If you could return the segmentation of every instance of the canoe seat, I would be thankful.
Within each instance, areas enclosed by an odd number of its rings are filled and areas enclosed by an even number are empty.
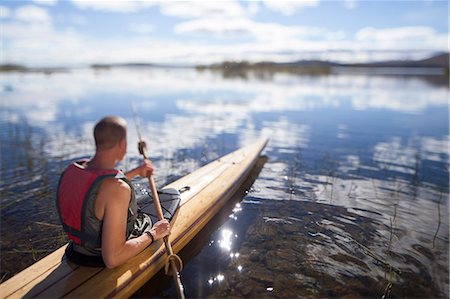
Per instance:
[[[179,206],[181,201],[181,197],[180,193],[177,189],[173,188],[162,188],[164,189],[158,190],[158,194],[161,205],[163,212],[164,218],[170,222],[172,219]],[[145,213],[151,217],[152,223],[156,223],[158,220],[157,213],[153,203],[153,198],[151,193],[143,194],[137,198],[137,202],[139,207],[139,212]]]

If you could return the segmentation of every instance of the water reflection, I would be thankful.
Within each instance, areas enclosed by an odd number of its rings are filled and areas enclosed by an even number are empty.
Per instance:
[[[53,249],[62,243],[57,217],[51,212],[58,175],[68,161],[89,155],[93,152],[92,129],[94,122],[106,114],[121,114],[129,123],[129,153],[121,167],[129,169],[141,161],[136,147],[137,137],[134,127],[130,103],[134,101],[141,119],[140,124],[156,167],[156,181],[161,185],[185,174],[231,150],[263,135],[272,138],[266,150],[270,159],[251,191],[240,205],[236,205],[227,216],[228,221],[215,232],[187,267],[205,274],[184,287],[204,288],[197,295],[219,297],[258,297],[264,295],[291,297],[379,296],[390,293],[397,296],[438,296],[448,294],[448,185],[449,174],[448,84],[433,85],[416,77],[397,77],[353,75],[301,76],[276,74],[269,80],[250,77],[245,80],[237,78],[223,79],[219,74],[189,70],[135,69],[119,68],[101,72],[84,69],[49,76],[40,74],[8,74],[1,77],[1,169],[2,269],[8,275],[19,270],[15,264],[20,252],[25,254],[23,267],[49,250],[47,242],[39,241],[43,233],[52,239]],[[11,227],[26,226],[31,234],[18,240]],[[221,265],[206,271],[202,261]],[[410,292],[411,286],[421,286],[416,295]],[[290,291],[282,286],[293,285]],[[141,193],[147,190],[138,186]]]
[[[243,131],[242,140],[255,128],[261,131],[251,115],[263,113],[285,113],[289,111],[309,111],[333,108],[339,111],[349,106],[354,110],[383,109],[389,111],[419,113],[434,107],[447,106],[448,87],[431,87],[419,79],[402,80],[390,77],[340,76],[298,77],[286,75],[276,75],[272,81],[249,80],[218,80],[217,76],[209,72],[197,73],[193,71],[171,71],[118,69],[99,73],[89,70],[80,70],[52,76],[37,74],[11,74],[0,79],[3,86],[12,86],[13,92],[2,90],[2,108],[1,118],[3,122],[16,122],[26,120],[36,126],[45,128],[49,135],[66,135],[66,140],[77,140],[82,136],[86,139],[90,139],[90,130],[100,114],[125,114],[131,122],[130,102],[132,98],[144,120],[143,128],[150,140],[155,156],[172,155],[183,147],[190,148],[204,143],[206,137],[212,138],[221,134]],[[266,119],[262,129],[269,135],[279,139],[274,141],[277,146],[289,141],[293,145],[304,144],[308,139],[310,118],[298,123],[285,117],[277,120]],[[136,133],[130,130],[132,141],[137,138]],[[349,125],[342,122],[341,128]],[[58,149],[52,149],[53,154],[57,153]],[[137,153],[133,147],[132,154]],[[299,136],[292,132],[300,132]]]

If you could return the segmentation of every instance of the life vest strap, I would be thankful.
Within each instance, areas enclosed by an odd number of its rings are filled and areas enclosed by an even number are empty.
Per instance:
[[[85,242],[95,243],[97,241],[97,237],[93,237],[70,226],[63,222],[62,223],[63,228],[66,233],[67,233],[69,238],[77,244],[80,245],[81,243],[81,239],[84,243]]]

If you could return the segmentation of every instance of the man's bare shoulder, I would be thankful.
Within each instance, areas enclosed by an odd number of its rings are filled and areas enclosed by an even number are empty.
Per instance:
[[[103,220],[106,212],[110,213],[116,211],[123,211],[129,202],[131,189],[129,185],[121,179],[113,178],[108,178],[103,180],[100,186],[95,202],[95,214],[98,219]]]
[[[111,194],[113,194],[117,196],[125,195],[129,196],[131,189],[129,185],[124,181],[120,179],[114,178],[107,178],[101,184],[99,192]]]

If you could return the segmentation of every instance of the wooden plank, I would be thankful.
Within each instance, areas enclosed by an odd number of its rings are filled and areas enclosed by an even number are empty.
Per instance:
[[[64,245],[56,251],[40,260],[29,267],[8,280],[0,284],[0,295],[4,298],[16,298],[22,296],[17,294],[20,291],[27,288],[27,286],[36,284],[40,282],[46,278],[54,268],[61,264],[61,261],[64,255],[65,249],[67,245]]]
[[[0,294],[1,298],[38,297],[67,297],[80,298],[127,297],[131,295],[165,265],[166,255],[162,241],[158,241],[125,264],[114,269],[80,267],[63,260],[65,246],[0,285]],[[173,226],[170,239],[175,253],[179,252],[206,224],[228,200],[244,180],[266,143],[265,139],[229,154],[170,184],[166,187],[180,188],[190,186],[190,190],[182,193],[182,205],[175,214],[172,222]]]
[[[246,156],[248,154],[249,148],[242,148],[224,156],[212,162],[176,181],[166,186],[166,187],[171,188],[180,189],[186,186],[190,186],[191,190],[187,191],[189,196],[183,198],[180,205],[182,205],[187,201],[194,195],[200,191],[208,184],[216,179],[231,164],[235,164],[243,160]]]
[[[113,296],[128,284],[132,283],[136,284],[138,282],[134,282],[134,278],[140,274],[145,272],[152,276],[164,266],[164,259],[160,258],[164,256],[165,251],[162,240],[160,240],[146,249],[127,263],[114,269],[105,269],[87,281],[80,287],[65,295],[70,298],[103,298]]]
[[[86,267],[79,267],[74,271],[65,275],[60,274],[68,267],[71,267],[71,262],[64,262],[53,272],[51,276],[40,284],[35,286],[25,294],[25,297],[30,298],[47,298],[64,297],[73,290],[78,288],[93,277],[104,270],[104,268]]]

